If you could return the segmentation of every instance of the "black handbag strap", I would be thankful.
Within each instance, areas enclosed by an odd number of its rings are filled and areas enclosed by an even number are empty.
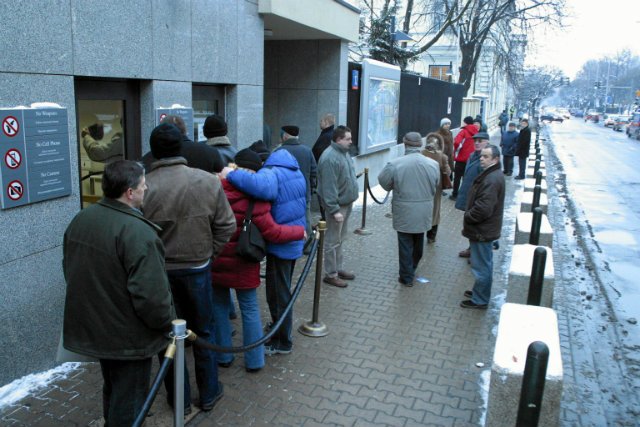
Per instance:
[[[255,201],[253,198],[249,200],[249,203],[247,209],[245,213],[245,221],[251,222],[252,218],[253,209],[254,207]]]

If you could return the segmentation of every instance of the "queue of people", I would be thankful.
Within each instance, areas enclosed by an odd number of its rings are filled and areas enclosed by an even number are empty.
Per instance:
[[[78,213],[64,233],[63,266],[67,286],[63,343],[68,350],[98,358],[103,376],[103,408],[106,425],[130,425],[142,407],[149,383],[152,357],[161,357],[167,344],[172,319],[185,318],[190,329],[209,343],[230,347],[236,295],[242,321],[242,341],[246,345],[256,341],[277,322],[283,322],[268,343],[244,352],[244,369],[253,374],[265,367],[265,355],[285,355],[293,352],[293,315],[284,311],[291,300],[294,269],[311,234],[310,200],[316,192],[327,226],[324,250],[324,284],[344,289],[357,276],[346,267],[343,250],[353,205],[359,195],[354,164],[348,151],[353,141],[349,127],[335,125],[334,115],[327,114],[321,119],[321,134],[312,150],[300,141],[299,127],[288,125],[280,128],[281,144],[272,152],[261,140],[238,152],[227,138],[227,126],[222,117],[212,116],[205,120],[206,145],[189,141],[182,118],[168,115],[150,134],[150,151],[139,162],[118,159],[106,164],[102,184],[104,199]],[[426,244],[436,242],[443,190],[453,188],[457,208],[464,211],[463,233],[470,241],[468,250],[475,282],[460,307],[486,309],[491,291],[492,243],[499,238],[504,198],[504,177],[494,172],[500,169],[500,151],[490,143],[478,120],[467,117],[462,130],[454,140],[447,117],[436,132],[426,134],[425,143],[418,132],[404,134],[405,154],[387,164],[377,178],[384,190],[393,191],[392,210],[398,245],[398,283],[411,288]],[[194,346],[193,352],[198,398],[193,400],[189,380],[184,381],[185,414],[190,413],[192,401],[204,411],[211,411],[225,392],[217,371],[235,363],[235,356]],[[263,329],[257,293],[260,283],[261,262],[244,258],[237,249],[248,219],[256,226],[266,243],[265,292],[271,320]],[[173,375],[166,376],[167,404],[173,405]],[[509,126],[503,149],[514,140]]]

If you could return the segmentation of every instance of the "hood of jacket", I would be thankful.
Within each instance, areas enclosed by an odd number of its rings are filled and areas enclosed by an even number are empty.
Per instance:
[[[298,170],[299,166],[297,160],[286,150],[277,150],[272,153],[264,164],[264,167],[271,167],[275,166],[278,167],[282,167],[293,170]]]

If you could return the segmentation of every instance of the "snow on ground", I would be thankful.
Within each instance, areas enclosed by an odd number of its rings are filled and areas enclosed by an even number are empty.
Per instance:
[[[479,426],[483,426],[485,425],[488,406],[489,390],[491,373],[491,369],[487,369],[482,371],[480,378],[479,385],[483,404],[481,408],[482,414],[479,421]]]
[[[78,362],[68,362],[48,371],[31,374],[18,379],[0,388],[0,409],[12,404],[43,388],[47,387],[51,382],[65,379],[82,364]]]

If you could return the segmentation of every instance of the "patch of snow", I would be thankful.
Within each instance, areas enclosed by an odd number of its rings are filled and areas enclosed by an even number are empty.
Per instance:
[[[0,388],[0,409],[10,405],[34,393],[39,390],[48,386],[51,382],[59,380],[66,379],[72,373],[80,367],[81,362],[68,362],[47,371],[31,374],[18,379]]]
[[[481,411],[481,415],[479,423],[480,427],[485,425],[488,406],[489,390],[490,385],[491,369],[486,369],[481,372],[479,383],[480,391],[483,404],[480,409]]]

